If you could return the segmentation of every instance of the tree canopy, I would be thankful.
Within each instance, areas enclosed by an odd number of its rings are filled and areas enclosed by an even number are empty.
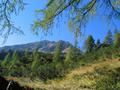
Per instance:
[[[12,15],[18,15],[18,13],[24,9],[25,3],[23,1],[25,0],[0,0],[0,35],[4,37],[5,39],[8,38],[8,35],[16,32],[21,32],[22,34],[22,32],[19,27],[15,26],[11,19]]]
[[[120,45],[120,33],[117,31],[116,30],[114,37],[114,42],[113,42],[115,47],[117,47],[117,49]]]
[[[73,30],[79,34],[79,31],[80,33],[82,27],[86,25],[86,24],[92,16],[98,15],[103,17],[107,17],[106,18],[111,20],[111,22],[113,18],[116,19],[118,19],[120,16],[120,0],[48,0],[48,2],[45,9],[43,10],[37,10],[37,13],[43,13],[45,18],[41,19],[38,17],[35,22],[34,25],[33,29],[41,29],[41,28],[45,29],[45,30],[50,28],[50,26],[54,24],[55,19],[65,13],[66,14],[67,14],[68,19],[68,23],[69,27],[73,29]]]
[[[109,30],[107,33],[106,37],[105,35],[104,44],[106,44],[111,45],[113,42],[112,32]]]
[[[61,47],[61,43],[57,42],[57,44],[54,52],[53,61],[56,62],[60,62],[61,60],[61,54],[62,52]]]
[[[64,14],[66,14],[67,19],[69,27],[71,28],[76,35],[75,35],[76,37],[79,36],[81,29],[81,28],[85,26],[92,16],[94,16],[98,15],[104,17],[105,17],[111,21],[114,19],[112,18],[119,20],[120,18],[120,0],[47,0],[47,2],[46,7],[42,10],[38,8],[36,11],[38,15],[38,16],[35,21],[32,28],[35,31],[39,31],[39,29],[41,29],[45,31],[49,29],[54,23],[57,17],[59,17]],[[6,37],[10,34],[14,32],[19,31],[19,28],[15,26],[11,19],[11,15],[17,15],[19,11],[24,9],[25,4],[24,1],[26,0],[0,0],[0,21],[1,25],[0,30],[0,34]],[[44,16],[43,18],[39,17],[39,14],[43,14]]]
[[[85,47],[87,52],[91,52],[94,48],[95,47],[94,38],[93,39],[92,35],[89,35],[86,41],[85,42]]]

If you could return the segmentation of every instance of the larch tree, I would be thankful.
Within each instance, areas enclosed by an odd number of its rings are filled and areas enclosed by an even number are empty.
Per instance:
[[[73,47],[70,46],[68,49],[65,59],[64,63],[65,61],[65,65],[66,63],[69,67],[70,66],[72,65],[75,60],[76,62],[75,58],[76,59],[75,51]]]
[[[19,12],[23,10],[24,10],[24,6],[26,5],[24,2],[24,0],[0,0],[0,36],[4,37],[5,38],[4,41],[6,41],[6,40],[10,34],[17,33],[18,33],[18,32],[23,34],[22,29],[21,31],[19,26],[18,28],[15,24],[16,23],[13,23],[12,19],[12,15],[18,15]]]
[[[57,42],[56,46],[53,57],[53,62],[60,62],[61,60],[62,51],[61,48],[61,43]]]
[[[59,22],[58,18],[63,18],[61,17],[65,15],[66,19],[67,22],[68,20],[68,25],[72,30],[75,34],[76,38],[77,37],[81,34],[81,28],[83,28],[87,24],[90,19],[91,21],[91,17],[100,16],[101,18],[104,17],[107,19],[105,20],[110,20],[109,22],[113,20],[113,19],[117,19],[118,20],[120,16],[120,0],[48,0],[47,4],[46,5],[45,9],[40,9],[36,10],[36,11],[38,15],[37,19],[35,21],[33,26],[33,30],[38,30],[42,28],[43,29],[46,31],[58,20]],[[44,15],[44,18],[39,17],[39,13],[40,14]]]
[[[53,22],[59,21],[58,18],[62,16],[66,15],[66,21],[67,21],[69,26],[75,34],[76,37],[78,37],[81,31],[81,28],[85,26],[87,24],[91,17],[100,16],[100,17],[104,17],[112,22],[114,20],[119,20],[120,18],[120,0],[47,0],[45,8],[41,10],[41,9],[38,8],[36,11],[37,15],[38,14],[36,19],[32,26],[33,31],[37,32],[37,31],[41,30],[49,32],[48,31],[48,29],[55,23]],[[8,35],[13,33],[14,32],[19,31],[19,28],[15,26],[11,19],[12,17],[12,15],[16,15],[21,11],[23,10],[26,4],[25,5],[25,0],[1,0],[0,3],[0,21],[1,25],[0,34],[6,38]],[[41,13],[43,16],[43,18],[41,18]],[[40,3],[42,2],[41,0]],[[114,25],[113,23],[112,25]]]

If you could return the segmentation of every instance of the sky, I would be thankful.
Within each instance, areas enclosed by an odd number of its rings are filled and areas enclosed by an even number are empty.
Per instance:
[[[74,44],[74,37],[73,33],[70,32],[68,27],[67,23],[61,23],[59,24],[58,22],[58,26],[53,27],[52,30],[52,34],[48,34],[47,36],[42,33],[39,33],[39,35],[36,35],[32,32],[31,27],[31,23],[32,25],[36,17],[35,16],[35,10],[39,8],[44,8],[45,4],[47,0],[41,1],[40,3],[40,0],[34,0],[28,1],[30,0],[24,0],[28,3],[27,4],[24,11],[20,12],[21,13],[17,16],[13,16],[12,19],[16,26],[20,26],[23,31],[25,35],[16,34],[10,35],[8,39],[5,44],[0,43],[0,47],[12,45],[24,44],[28,43],[35,42],[43,40],[57,41],[60,40],[68,41],[73,44]],[[96,39],[94,40],[100,39],[102,42],[108,30],[108,26],[113,33],[114,28],[109,25],[109,26],[105,24],[105,22],[98,17],[95,17],[90,20],[85,28],[82,28],[83,34],[78,40],[79,44],[78,43],[78,47],[83,48],[84,42],[88,35],[94,35],[92,36]],[[1,40],[2,42],[2,38],[0,38]]]

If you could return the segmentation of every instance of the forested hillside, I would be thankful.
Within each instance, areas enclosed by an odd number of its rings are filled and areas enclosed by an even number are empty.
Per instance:
[[[91,81],[84,86],[81,86],[85,84],[80,84],[80,88],[76,86],[77,89],[73,89],[74,86],[71,85],[70,90],[78,90],[84,87],[85,88],[93,89],[98,90],[113,90],[113,88],[116,88],[116,90],[119,90],[120,86],[119,78],[120,72],[119,74],[120,63],[119,65],[120,51],[120,35],[119,31],[116,31],[113,35],[109,30],[103,42],[100,42],[100,40],[95,41],[92,35],[88,36],[88,37],[85,42],[85,52],[83,52],[77,48],[72,46],[68,47],[67,53],[62,53],[61,44],[62,43],[57,43],[54,53],[47,53],[39,52],[37,49],[32,52],[27,51],[27,50],[22,52],[16,51],[5,52],[0,54],[1,58],[0,63],[0,75],[9,79],[13,77],[13,81],[15,76],[18,80],[19,83],[19,78],[24,78],[28,79],[33,82],[37,80],[42,83],[47,83],[50,81],[58,80],[60,83],[62,79],[66,78],[66,81],[69,77],[72,79],[76,77],[76,80],[82,79],[80,78],[87,80],[86,78],[87,76],[89,80],[93,79],[93,82]],[[57,90],[65,90],[61,88]],[[117,64],[115,65],[111,64],[113,63]],[[84,83],[88,81],[83,81],[83,83]],[[42,88],[41,86],[38,88]],[[47,89],[47,90],[51,90],[50,89]],[[71,74],[68,73],[72,72],[71,73]],[[52,90],[54,90],[55,89],[51,89]],[[81,68],[80,70],[78,69]]]
[[[120,90],[120,0],[0,0],[0,90]],[[18,43],[22,45],[15,45]],[[54,41],[48,41],[52,39]],[[12,44],[14,46],[8,46]]]

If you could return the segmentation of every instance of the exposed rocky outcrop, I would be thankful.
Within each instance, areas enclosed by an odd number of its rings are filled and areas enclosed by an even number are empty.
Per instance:
[[[62,53],[63,51],[65,53],[68,47],[72,45],[73,44],[68,43],[70,42],[60,40],[60,41],[57,42],[53,41],[44,40],[42,41],[36,42],[25,44],[17,45],[9,46],[5,46],[0,48],[0,52],[3,51],[7,51],[11,50],[16,51],[14,50],[21,51],[25,51],[26,49],[30,51],[35,51],[33,50],[37,49],[42,52],[50,52],[50,53],[54,52],[55,48],[58,42],[59,43],[61,44]]]

